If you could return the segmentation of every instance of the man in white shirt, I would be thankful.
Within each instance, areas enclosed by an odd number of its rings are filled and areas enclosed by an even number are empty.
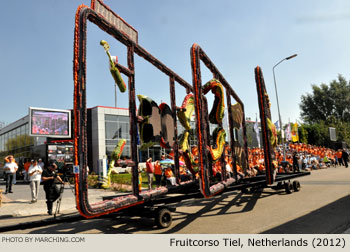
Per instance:
[[[44,165],[45,165],[41,158],[38,159],[38,164],[42,169],[43,171],[44,169]]]
[[[37,161],[36,160],[32,160],[32,163],[28,171],[30,181],[30,185],[32,197],[32,201],[30,202],[34,203],[37,202],[37,201],[39,190],[40,183],[41,179],[41,175],[43,171],[41,167],[39,166]]]
[[[15,174],[18,168],[13,156],[11,155],[6,157],[5,158],[6,162],[4,167],[4,171],[6,179],[6,189],[5,194],[9,193],[13,193],[12,190],[12,186]]]

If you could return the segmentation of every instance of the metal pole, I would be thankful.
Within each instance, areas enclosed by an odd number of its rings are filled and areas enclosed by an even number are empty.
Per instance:
[[[283,61],[284,59],[281,61],[273,67],[273,73],[275,89],[277,104],[279,120],[279,122],[281,133],[281,137],[283,152],[283,161],[287,160],[285,158],[285,151],[284,140],[282,136],[282,124],[280,112],[279,105],[278,95],[277,92],[277,88],[275,76],[274,69],[277,65]]]
[[[283,152],[283,158],[284,162],[286,160],[285,153],[285,147],[284,140],[282,136],[282,130],[283,132],[282,123],[280,112],[278,96],[277,92],[277,88],[275,74],[274,70],[276,66],[283,62],[284,60],[288,60],[297,56],[297,54],[293,54],[295,55],[292,55],[283,59],[276,64],[273,68],[273,74],[275,89],[277,104],[279,119],[279,123],[281,132],[281,136]]]
[[[115,107],[117,107],[117,86],[115,83]]]

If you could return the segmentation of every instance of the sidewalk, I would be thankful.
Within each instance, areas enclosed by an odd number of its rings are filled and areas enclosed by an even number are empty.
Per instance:
[[[70,219],[80,219],[82,218],[76,208],[75,196],[69,184],[66,184],[62,197],[59,214],[58,212],[55,219],[53,214],[48,216],[45,195],[41,184],[40,188],[38,201],[35,203],[31,203],[29,184],[22,181],[17,181],[17,184],[13,186],[13,194],[2,194],[2,205],[0,208],[0,231],[9,228],[14,229],[17,225],[19,230],[20,228],[32,223],[32,225],[43,223],[53,223]],[[88,194],[90,204],[91,203],[102,201],[103,197],[116,195],[116,192],[102,189],[89,189]],[[0,188],[4,191],[5,187],[3,181],[0,181]],[[57,205],[55,201],[53,208],[53,213],[55,212]]]

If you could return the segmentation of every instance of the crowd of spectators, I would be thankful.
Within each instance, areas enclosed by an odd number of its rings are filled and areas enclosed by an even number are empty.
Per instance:
[[[329,167],[335,167],[338,165],[342,165],[348,168],[348,159],[349,153],[347,149],[341,149],[335,150],[324,147],[301,143],[289,143],[285,145],[284,151],[281,145],[276,148],[274,154],[274,165],[278,167],[278,172],[282,173],[300,171],[309,171],[328,168]],[[250,148],[248,150],[249,170],[255,169],[257,173],[263,173],[265,169],[264,158],[264,151],[260,148]]]

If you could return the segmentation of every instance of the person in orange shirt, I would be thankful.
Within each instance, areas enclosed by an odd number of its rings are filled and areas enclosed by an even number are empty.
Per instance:
[[[176,180],[173,174],[172,170],[170,166],[169,166],[165,169],[164,173],[167,180],[169,180],[170,184],[172,185],[176,185]]]
[[[182,165],[181,164],[179,168],[180,170],[180,180],[183,181],[187,181],[191,179],[190,174],[189,176],[189,171]]]
[[[156,181],[156,186],[159,187],[160,187],[161,184],[162,172],[161,164],[160,164],[159,160],[157,160],[154,165],[154,173]]]
[[[244,174],[242,168],[237,164],[236,163],[237,178],[240,179],[244,178]]]
[[[337,162],[339,165],[343,165],[342,158],[342,152],[339,148],[337,152],[336,151]]]
[[[23,166],[25,171],[24,179],[26,183],[27,181],[28,183],[29,179],[28,171],[31,164],[31,163],[30,159],[27,159]]]

